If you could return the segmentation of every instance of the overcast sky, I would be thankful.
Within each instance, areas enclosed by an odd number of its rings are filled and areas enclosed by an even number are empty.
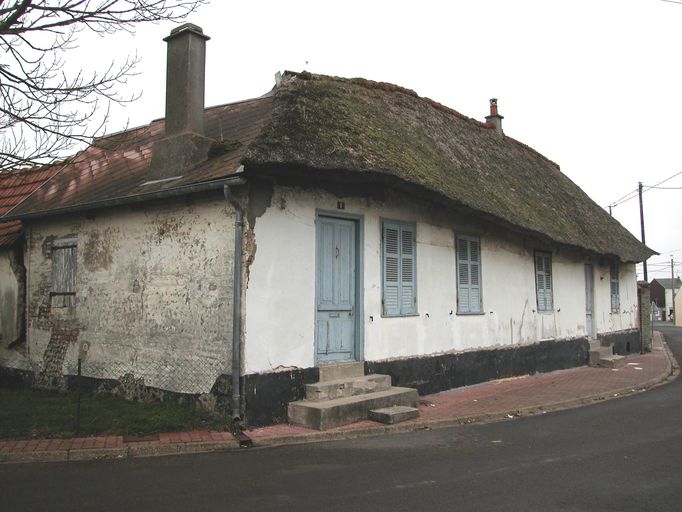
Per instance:
[[[682,100],[676,97],[682,89],[681,41],[682,5],[660,0],[547,0],[363,1],[347,0],[343,2],[250,0],[237,2],[214,0],[188,19],[211,37],[207,49],[206,106],[259,96],[272,88],[276,71],[291,70],[386,81],[404,86],[481,121],[488,112],[488,99],[497,96],[506,134],[529,145],[560,165],[563,172],[604,207],[644,184],[646,188],[682,171]],[[138,26],[134,36],[122,34],[100,38],[83,34],[81,47],[70,58],[70,62],[94,66],[135,53],[141,58],[138,73],[126,87],[143,95],[130,107],[114,109],[108,131],[145,124],[164,115],[165,44],[162,40],[174,26],[169,24]],[[643,193],[647,244],[662,255],[649,259],[649,277],[670,277],[670,256],[682,263],[682,173],[661,185],[671,189],[652,189]],[[639,238],[639,210],[637,197],[613,208],[613,216]],[[675,275],[682,273],[682,264],[678,264]]]

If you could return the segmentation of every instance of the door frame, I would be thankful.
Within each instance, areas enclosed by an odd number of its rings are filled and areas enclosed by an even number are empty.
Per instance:
[[[585,313],[586,325],[587,323],[587,296],[588,284],[587,282],[588,266],[591,270],[590,289],[590,293],[592,301],[592,305],[590,313],[590,326],[586,326],[586,332],[588,340],[591,341],[597,339],[595,329],[596,325],[595,320],[595,265],[592,263],[585,263],[584,265],[585,297],[586,301],[584,315]]]
[[[355,339],[354,347],[355,361],[364,361],[364,355],[364,231],[364,216],[359,214],[352,214],[337,210],[315,209],[315,241],[314,274],[315,297],[314,310],[314,356],[315,366],[319,366],[317,355],[318,340],[317,335],[317,312],[318,300],[317,265],[319,237],[319,225],[318,218],[323,217],[354,221],[355,225],[355,298],[354,331]]]

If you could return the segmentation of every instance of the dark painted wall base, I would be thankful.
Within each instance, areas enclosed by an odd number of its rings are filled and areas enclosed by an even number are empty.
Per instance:
[[[641,341],[639,329],[630,329],[632,330],[617,331],[617,332],[602,334],[598,334],[598,338],[603,346],[607,346],[611,345],[617,355],[627,355],[633,353],[641,353]]]
[[[491,380],[535,373],[540,373],[586,365],[588,360],[589,347],[586,337],[563,341],[545,341],[535,344],[505,348],[443,354],[436,356],[365,363],[366,373],[388,374],[392,377],[393,385],[416,388],[420,395],[430,394],[454,388],[476,384]]]
[[[245,421],[248,426],[262,426],[287,422],[287,407],[289,402],[305,399],[305,385],[319,381],[319,369],[315,367],[280,372],[261,374],[249,374],[244,377],[244,397],[246,414]]]

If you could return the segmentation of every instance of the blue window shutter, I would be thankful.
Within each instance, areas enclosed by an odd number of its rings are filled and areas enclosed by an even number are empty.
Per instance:
[[[463,313],[475,313],[481,311],[481,276],[480,253],[480,241],[478,237],[458,235],[456,240],[457,258],[457,284],[458,312]]]
[[[537,252],[535,256],[536,291],[537,295],[537,303],[538,311],[552,311],[553,307],[552,292],[551,265],[551,256],[547,253],[543,253]]]
[[[614,313],[618,313],[620,309],[619,290],[619,268],[617,263],[613,263],[610,267],[610,284],[611,306],[611,311]]]
[[[400,314],[412,314],[416,313],[416,261],[415,255],[416,249],[416,240],[414,227],[407,225],[400,225],[400,243],[401,263],[400,282],[401,286],[400,297]]]
[[[469,242],[470,283],[470,301],[469,306],[470,312],[481,312],[481,275],[480,252],[480,242],[478,238],[472,237]]]
[[[382,235],[383,263],[383,315],[396,315],[400,314],[400,249],[399,245],[400,233],[400,227],[397,223],[384,222]]]
[[[416,234],[414,225],[401,222],[384,221],[382,227],[382,246],[383,314],[387,316],[396,316],[412,314],[417,312],[416,301]]]

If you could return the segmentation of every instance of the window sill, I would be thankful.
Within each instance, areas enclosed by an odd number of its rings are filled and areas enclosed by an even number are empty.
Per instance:
[[[483,312],[458,312],[457,311],[456,316],[483,316],[487,313]]]
[[[417,317],[422,316],[418,313],[410,313],[412,314],[407,314],[389,315],[383,314],[382,313],[381,318],[398,318],[413,317]]]

